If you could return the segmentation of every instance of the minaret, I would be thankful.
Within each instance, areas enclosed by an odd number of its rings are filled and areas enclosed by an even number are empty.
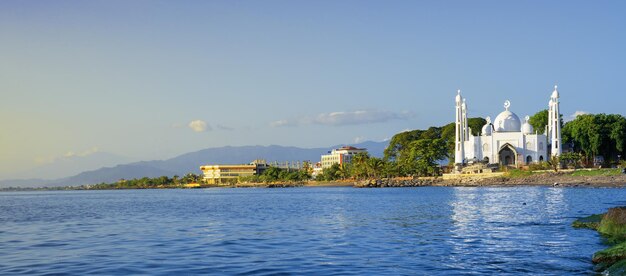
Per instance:
[[[464,155],[464,139],[465,135],[464,131],[463,112],[463,99],[458,89],[456,99],[456,108],[455,131],[455,166],[457,171],[460,171],[463,163]]]
[[[462,107],[462,113],[463,129],[464,137],[463,141],[469,141],[469,134],[467,116],[467,109],[466,100],[467,99],[463,98]]]
[[[557,90],[557,86],[555,84],[554,89],[552,94],[550,102],[549,117],[549,134],[551,145],[551,156],[560,156],[562,152],[561,133],[560,119],[559,100],[559,94]]]
[[[552,128],[552,119],[551,121],[552,115],[553,103],[552,99],[550,99],[548,105],[548,125],[547,123],[545,134],[548,139],[551,139],[550,132]],[[548,140],[549,143],[552,140]]]

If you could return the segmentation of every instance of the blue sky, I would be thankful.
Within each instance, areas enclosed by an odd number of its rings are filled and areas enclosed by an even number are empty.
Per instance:
[[[558,84],[562,99],[561,110],[566,117],[577,112],[624,114],[623,78],[626,71],[626,1],[211,1],[0,1],[0,178],[62,158],[106,152],[136,160],[161,159],[204,148],[228,145],[284,145],[312,147],[385,139],[400,131],[448,123],[454,119],[454,96],[460,88],[468,102],[470,116],[495,116],[503,109],[502,104],[507,98],[512,104],[511,109],[521,117],[546,108],[553,85]]]

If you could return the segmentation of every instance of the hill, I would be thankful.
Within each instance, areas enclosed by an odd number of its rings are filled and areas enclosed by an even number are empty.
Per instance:
[[[182,175],[189,173],[200,173],[199,166],[206,164],[246,164],[255,159],[264,159],[268,162],[279,161],[300,161],[309,160],[313,162],[318,162],[321,156],[334,148],[340,147],[340,145],[326,148],[303,148],[272,145],[270,146],[240,146],[236,147],[230,146],[205,149],[180,155],[170,159],[163,160],[143,161],[86,171],[73,176],[56,179],[30,179],[6,180],[0,181],[0,188],[7,187],[35,187],[74,186],[86,184],[94,184],[104,182],[109,183],[124,179],[147,177]],[[375,142],[369,141],[353,145],[357,147],[367,148],[372,156],[382,157],[388,142]]]

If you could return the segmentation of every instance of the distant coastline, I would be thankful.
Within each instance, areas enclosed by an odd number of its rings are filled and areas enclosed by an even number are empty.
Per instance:
[[[465,175],[451,179],[446,179],[442,177],[398,178],[386,178],[355,180],[319,181],[285,182],[257,183],[239,183],[231,185],[176,185],[148,187],[117,187],[112,184],[107,184],[58,187],[24,188],[15,187],[3,188],[0,191],[42,191],[65,190],[117,190],[140,189],[183,189],[206,188],[279,188],[302,187],[344,187],[367,188],[406,187],[444,186],[451,187],[503,187],[526,186],[577,187],[612,187],[617,188],[626,187],[626,174],[621,173],[621,169],[588,169],[586,170],[564,170],[557,172],[550,171],[538,172],[527,172],[515,170],[504,174],[482,175]]]

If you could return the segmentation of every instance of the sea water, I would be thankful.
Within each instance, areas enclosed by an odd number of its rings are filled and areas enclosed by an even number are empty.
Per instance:
[[[606,247],[595,231],[574,229],[570,225],[575,218],[603,212],[610,207],[626,204],[626,188],[561,188],[539,187],[490,188],[436,187],[374,189],[338,188],[143,190],[10,192],[0,193],[0,274],[103,274],[112,275],[145,274],[158,275],[187,274],[209,274],[272,275],[276,274],[413,275],[475,274],[480,275],[528,274],[569,275],[593,273],[591,259],[593,253]]]

